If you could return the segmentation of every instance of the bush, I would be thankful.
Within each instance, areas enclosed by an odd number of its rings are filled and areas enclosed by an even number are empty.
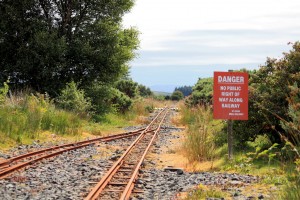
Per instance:
[[[247,143],[250,147],[254,148],[256,152],[258,152],[262,150],[264,150],[268,148],[272,145],[272,143],[267,135],[258,135],[254,141],[252,142],[248,141]]]
[[[184,98],[184,96],[182,92],[178,90],[176,91],[174,91],[171,96],[171,100],[176,101],[178,101]]]
[[[153,94],[150,88],[147,87],[143,85],[139,84],[138,87],[139,95],[143,97],[147,97],[153,95]]]
[[[199,78],[199,79],[195,86],[193,87],[191,96],[189,98],[186,103],[190,106],[194,106],[198,104],[204,104],[202,105],[211,104],[212,97],[213,93],[213,78],[205,78],[203,79]]]
[[[66,88],[61,91],[61,95],[57,98],[57,104],[62,108],[76,113],[83,114],[87,113],[91,108],[91,102],[90,98],[85,97],[85,93],[84,90],[79,90],[77,84],[73,81],[69,83],[64,87]]]
[[[151,113],[155,110],[154,109],[153,105],[147,105],[145,108],[146,111],[150,113]]]
[[[135,98],[137,96],[138,92],[138,83],[135,82],[131,80],[121,80],[116,83],[116,88],[123,93],[127,95],[127,96],[131,98]]]
[[[116,89],[114,89],[113,92],[114,95],[112,99],[111,100],[113,107],[117,110],[115,111],[120,112],[124,114],[127,111],[131,108],[133,101],[125,94]]]

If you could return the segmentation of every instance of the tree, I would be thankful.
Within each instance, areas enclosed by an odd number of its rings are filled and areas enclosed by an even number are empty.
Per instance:
[[[150,88],[146,87],[146,86],[139,84],[138,87],[139,94],[143,97],[147,97],[153,95],[153,93]]]
[[[120,91],[127,95],[127,96],[131,98],[135,98],[137,96],[138,92],[138,83],[135,82],[131,80],[119,80],[121,81],[116,82],[116,88]]]
[[[184,96],[182,92],[177,90],[178,91],[174,91],[171,96],[171,100],[176,101],[178,101],[184,98]]]
[[[135,55],[134,51],[138,46],[137,32],[134,28],[126,29],[122,29],[121,22],[123,15],[130,10],[133,5],[133,0],[42,0],[25,0],[21,1],[7,0],[2,0],[0,3],[0,64],[1,70],[0,83],[10,78],[10,83],[16,87],[21,87],[28,86],[40,92],[48,92],[53,95],[57,95],[60,90],[64,87],[66,83],[73,81],[80,83],[80,87],[91,85],[94,81],[99,81],[103,83],[112,83],[128,72],[128,63]]]
[[[212,99],[213,91],[213,78],[209,77],[211,78],[200,78],[193,88],[193,90],[191,96],[188,101],[188,104],[192,106],[194,106],[198,104],[210,104]]]
[[[234,133],[236,134],[234,137],[238,138],[240,145],[243,146],[244,142],[248,140],[253,140],[257,135],[266,134],[268,135],[272,142],[281,143],[281,138],[277,131],[284,132],[284,130],[281,124],[281,118],[287,121],[291,121],[291,117],[289,114],[289,106],[288,97],[291,91],[290,85],[300,85],[300,43],[296,42],[293,46],[293,49],[287,53],[284,53],[284,57],[281,59],[274,59],[268,58],[265,65],[262,66],[257,70],[250,72],[249,87],[249,120],[245,121],[234,121]]]
[[[192,86],[182,86],[180,87],[176,87],[174,91],[178,90],[182,92],[183,93],[185,97],[190,95],[192,92]]]

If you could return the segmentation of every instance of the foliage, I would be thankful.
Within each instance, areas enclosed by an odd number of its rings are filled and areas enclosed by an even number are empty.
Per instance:
[[[179,87],[176,87],[174,91],[178,91],[177,90],[182,92],[185,97],[190,95],[192,92],[192,86],[183,86]]]
[[[29,138],[33,139],[38,137],[41,131],[45,131],[48,130],[53,131],[58,134],[77,134],[82,124],[82,120],[77,116],[72,113],[60,110],[55,109],[54,104],[50,101],[46,95],[40,94],[36,96],[32,95],[26,95],[22,97],[18,97],[19,101],[14,104],[8,104],[4,105],[0,110],[0,132],[1,138],[10,138],[21,144],[24,139]]]
[[[191,96],[187,101],[187,104],[191,106],[194,106],[198,104],[211,104],[212,97],[213,93],[213,78],[199,78],[198,82],[196,84],[193,88]]]
[[[117,89],[107,85],[99,83],[94,83],[94,84],[86,89],[86,94],[91,100],[93,107],[93,112],[95,113],[94,118],[97,121],[101,121],[103,117],[107,114],[111,112],[119,112],[124,113],[130,109],[133,102],[128,96]]]
[[[292,143],[297,145],[300,146],[300,89],[297,84],[296,82],[293,86],[290,86],[290,90],[291,90],[289,97],[287,99],[289,103],[288,109],[288,113],[287,113],[290,119],[289,121],[283,120],[280,121],[280,123],[283,128],[288,134],[288,138],[290,139]]]
[[[148,97],[152,95],[153,95],[153,93],[150,88],[147,87],[143,85],[139,84],[138,87],[139,95],[143,97]]]
[[[98,83],[94,83],[94,84],[90,86],[85,89],[86,93],[86,96],[91,99],[92,105],[93,105],[92,110],[96,115],[103,115],[113,111],[112,103],[111,100],[113,97],[114,96],[113,91],[114,91],[113,87],[109,86],[105,84]]]
[[[288,53],[283,53],[284,57],[280,59],[272,59],[268,58],[266,64],[257,70],[250,72],[249,87],[249,121],[237,121],[234,125],[234,131],[243,134],[243,143],[248,140],[253,140],[257,134],[267,134],[273,143],[282,143],[281,137],[279,132],[283,133],[284,131],[281,120],[289,121],[290,118],[289,113],[290,106],[287,97],[289,96],[291,89],[288,85],[300,84],[300,43],[296,42]]]
[[[280,195],[282,196],[279,198],[285,200],[300,199],[300,180],[299,176],[297,180],[296,178],[296,181],[291,182],[286,185],[285,185],[284,189],[284,193]]]
[[[161,95],[154,95],[154,99],[161,101],[164,101],[166,97],[167,96]]]
[[[117,82],[116,83],[116,88],[120,91],[125,94],[129,97],[131,98],[135,98],[137,96],[138,92],[138,83],[135,82],[131,80],[121,80]]]
[[[257,136],[253,142],[249,141],[247,143],[250,147],[254,148],[256,152],[258,152],[262,150],[264,150],[270,147],[272,144],[270,140],[267,135],[260,135],[258,136]]]
[[[9,87],[7,83],[9,82],[7,81],[8,82],[4,82],[3,87],[0,87],[0,105],[4,103],[6,99],[7,93],[8,95]]]
[[[10,76],[10,84],[20,88],[26,86],[43,93],[47,92],[52,96],[56,96],[65,85],[73,80],[77,83],[81,82],[81,86],[87,86],[96,81],[100,81],[104,83],[113,83],[120,77],[128,72],[128,62],[135,57],[134,51],[138,46],[138,33],[134,28],[122,29],[121,22],[123,15],[131,9],[134,3],[134,0],[109,0],[105,1],[97,0],[77,0],[71,1],[55,0],[47,0],[43,1],[33,0],[14,1],[10,0],[4,0],[0,2],[0,65],[1,67],[0,82],[7,80]]]
[[[281,121],[281,125],[285,131],[287,136],[282,136],[285,142],[284,148],[282,148],[283,158],[285,160],[289,160],[296,165],[289,171],[288,179],[289,177],[290,182],[285,186],[284,191],[281,197],[283,199],[300,199],[300,152],[299,154],[300,148],[300,114],[299,110],[300,102],[300,90],[296,82],[293,86],[289,86],[291,91],[289,96],[287,99],[289,104],[288,109],[288,114],[291,120],[287,121],[282,119]]]
[[[154,109],[153,105],[147,105],[146,107],[145,105],[145,110],[150,113],[151,113],[155,110]]]
[[[182,113],[182,119],[183,124],[188,124],[188,133],[186,137],[183,145],[185,153],[189,161],[198,161],[209,160],[214,157],[215,143],[214,141],[215,135],[219,127],[218,126],[214,127],[212,123],[214,123],[212,119],[212,113],[209,107],[203,106],[198,106],[192,109],[185,107],[180,108],[180,112]]]
[[[133,101],[125,94],[116,89],[113,90],[113,95],[114,95],[112,99],[111,98],[111,102],[113,106],[116,110],[116,111],[124,114],[127,111],[131,108]]]
[[[62,90],[60,95],[57,99],[57,103],[61,108],[77,113],[83,114],[87,112],[91,109],[91,101],[89,98],[85,97],[85,93],[84,90],[78,89],[78,85],[73,81],[69,83],[67,83],[66,87]]]
[[[186,199],[191,200],[209,199],[223,199],[225,195],[226,194],[219,189],[215,187],[214,188],[210,188],[201,184],[196,188],[197,189],[189,193]]]
[[[184,98],[184,96],[182,92],[178,90],[176,91],[174,91],[171,96],[171,98],[170,96],[171,100],[176,101],[178,101]]]

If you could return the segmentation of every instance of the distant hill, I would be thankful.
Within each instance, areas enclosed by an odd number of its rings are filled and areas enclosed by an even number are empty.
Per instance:
[[[153,91],[157,91],[169,93],[173,93],[175,88],[179,86],[173,85],[152,85],[154,86],[150,86],[150,89]]]
[[[167,95],[171,96],[173,94],[168,92],[152,91],[154,94],[155,95],[169,96]]]

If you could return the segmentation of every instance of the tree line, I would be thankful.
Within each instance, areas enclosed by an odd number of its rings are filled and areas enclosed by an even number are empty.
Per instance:
[[[0,8],[0,82],[9,85],[10,90],[17,91],[28,88],[35,92],[46,94],[55,99],[56,103],[67,109],[102,114],[112,109],[124,112],[130,108],[133,99],[138,96],[148,96],[152,94],[151,90],[147,87],[134,82],[129,77],[129,63],[136,55],[135,50],[139,48],[138,31],[134,28],[123,28],[121,22],[125,13],[129,12],[134,4],[133,0],[27,0],[18,1],[10,0],[1,0]]]
[[[20,1],[6,0],[0,1],[0,66],[1,70],[0,83],[10,79],[10,85],[16,88],[20,88],[29,87],[39,92],[46,92],[53,96],[57,96],[60,90],[65,87],[66,83],[73,81],[79,84],[80,87],[89,87],[95,83],[108,84],[114,83],[118,78],[128,75],[128,62],[136,56],[134,52],[138,47],[138,31],[133,28],[123,29],[121,25],[122,17],[126,13],[133,7],[133,0],[109,0],[105,1],[97,0],[24,0]]]

